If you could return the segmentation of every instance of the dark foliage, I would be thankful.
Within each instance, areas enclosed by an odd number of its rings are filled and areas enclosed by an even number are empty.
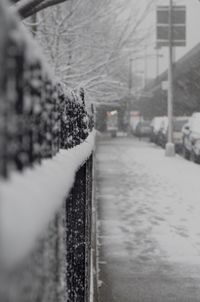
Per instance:
[[[0,81],[0,94],[1,96],[0,107],[0,175],[7,177],[11,170],[16,169],[20,171],[27,167],[41,162],[42,159],[52,157],[62,148],[68,149],[73,147],[82,142],[86,139],[93,125],[85,109],[84,90],[82,89],[78,93],[65,89],[62,85],[57,83],[44,63],[42,58],[35,50],[36,46],[33,42],[28,40],[23,30],[14,18],[7,24],[5,41],[1,41],[2,49],[0,61],[2,62]]]
[[[61,147],[65,149],[71,148],[79,144],[84,141],[87,137],[89,132],[89,117],[85,108],[84,98],[81,97],[81,94],[79,97],[74,91],[70,91],[66,93],[63,92],[63,96],[62,97],[64,101],[64,105],[63,110],[61,116]]]

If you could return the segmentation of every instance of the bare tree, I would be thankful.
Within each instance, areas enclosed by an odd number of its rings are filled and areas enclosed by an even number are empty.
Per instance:
[[[22,18],[26,18],[29,17],[38,12],[49,7],[68,1],[69,0],[12,0],[12,1],[15,5],[15,7],[18,12]]]
[[[69,86],[76,87],[81,86],[85,88],[90,100],[107,101],[120,98],[128,93],[128,71],[129,57],[137,57],[144,44],[144,41],[149,34],[149,30],[143,30],[142,25],[153,4],[153,0],[148,2],[142,10],[135,0],[129,0],[125,2],[120,0],[94,0],[75,0],[68,0],[64,3],[43,11],[38,14],[37,21],[37,38],[44,49],[47,56],[57,75]]]

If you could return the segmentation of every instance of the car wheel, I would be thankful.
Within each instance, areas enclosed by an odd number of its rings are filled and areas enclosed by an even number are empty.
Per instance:
[[[190,158],[190,153],[183,145],[183,156],[184,158],[189,160]]]
[[[117,134],[116,131],[112,131],[111,133],[111,137],[114,138],[116,138]]]
[[[180,145],[176,145],[175,143],[175,149],[176,153],[181,154],[182,152],[182,146]]]
[[[200,156],[199,155],[195,155],[195,163],[200,164]]]
[[[163,141],[162,144],[162,148],[165,149],[166,147],[166,141]]]
[[[196,156],[194,152],[195,151],[191,151],[190,156],[190,160],[195,163],[196,163]]]

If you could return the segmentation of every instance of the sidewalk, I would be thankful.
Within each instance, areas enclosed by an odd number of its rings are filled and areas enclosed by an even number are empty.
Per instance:
[[[100,302],[110,302],[114,301],[121,302],[163,302],[171,301],[186,302],[200,301],[200,166],[187,161],[179,156],[172,158],[165,158],[163,150],[149,143],[139,142],[133,138],[118,138],[114,140],[100,140],[97,152],[97,202],[99,206],[99,254]]]

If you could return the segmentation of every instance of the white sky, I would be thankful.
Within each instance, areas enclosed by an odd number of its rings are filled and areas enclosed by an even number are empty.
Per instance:
[[[185,47],[177,47],[175,51],[176,60],[182,56],[198,43],[200,42],[200,1],[196,0],[180,0],[176,1],[174,0],[174,4],[182,4],[186,5],[187,14],[186,18],[187,46]],[[148,61],[147,76],[153,78],[156,74],[156,58],[149,58]],[[168,54],[167,48],[162,48],[160,52],[163,56],[160,60],[160,73],[167,68]],[[147,26],[156,26],[156,16],[155,11],[147,18],[146,22],[145,22]],[[156,52],[151,45],[147,50],[148,54],[152,54]],[[168,5],[169,0],[161,0],[158,4],[164,5]],[[148,0],[142,0],[141,3],[141,9],[148,3]],[[140,68],[144,70],[144,62],[140,61]],[[153,39],[153,43],[155,42],[155,36]],[[152,43],[151,39],[150,44]]]

